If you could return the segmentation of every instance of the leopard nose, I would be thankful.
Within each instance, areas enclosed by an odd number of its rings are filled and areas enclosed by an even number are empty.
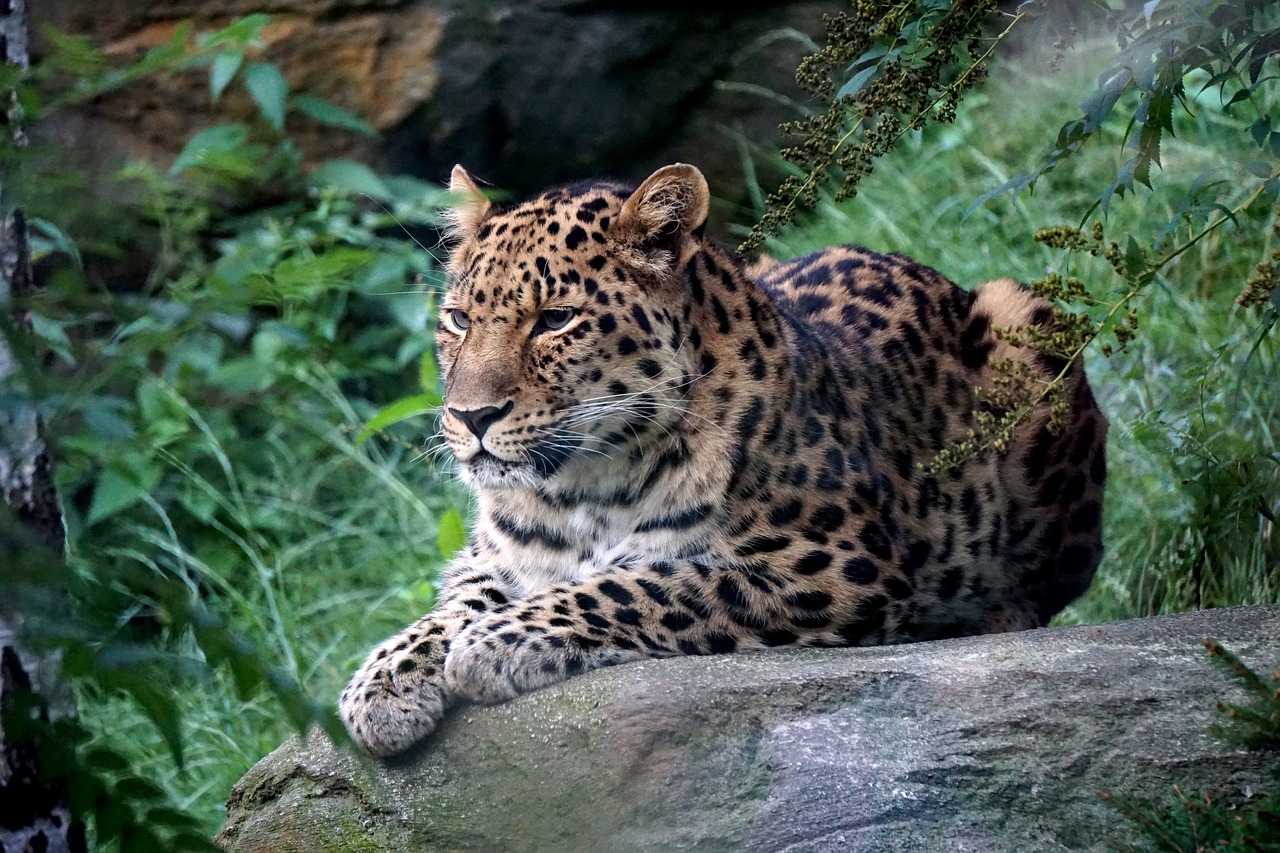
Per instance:
[[[464,424],[477,438],[482,439],[490,426],[510,413],[514,406],[514,401],[509,401],[501,407],[491,406],[468,410],[463,410],[450,407],[449,412]]]

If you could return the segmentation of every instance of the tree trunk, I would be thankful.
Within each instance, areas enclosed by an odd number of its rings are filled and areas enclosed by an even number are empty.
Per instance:
[[[56,655],[23,649],[21,613],[10,612],[0,600],[0,805],[0,852],[7,853],[22,851],[85,851],[84,825],[72,819],[66,801],[66,785],[39,772],[40,742],[34,735],[14,733],[13,722],[24,722],[23,715],[47,719],[74,712],[68,697],[58,686],[58,661]],[[0,400],[0,496],[8,508],[0,522],[16,529],[1,531],[7,559],[13,559],[26,549],[14,547],[21,542],[38,544],[57,556],[64,551],[65,532],[35,408],[21,377],[12,342],[30,328],[30,316],[13,308],[13,297],[22,297],[34,288],[27,225],[20,210],[7,211],[0,229]],[[28,65],[26,0],[0,1],[0,34],[6,63],[24,68]],[[21,149],[27,142],[16,94],[10,93],[6,117],[12,146]],[[6,738],[5,721],[12,735]]]

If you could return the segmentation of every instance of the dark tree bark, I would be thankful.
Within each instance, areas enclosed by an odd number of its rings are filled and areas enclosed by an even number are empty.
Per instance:
[[[65,693],[59,689],[57,655],[24,649],[21,634],[22,616],[0,600],[0,849],[1,853],[85,851],[84,825],[72,818],[67,805],[66,785],[40,772],[40,741],[29,721],[41,722],[74,712]],[[13,300],[34,290],[29,242],[25,220],[20,210],[11,210],[0,195],[0,208],[6,214],[0,228],[0,496],[8,508],[0,522],[15,529],[0,531],[5,560],[20,559],[26,542],[60,557],[64,549],[65,532],[37,413],[23,384],[12,341],[30,330],[30,316],[13,308]],[[0,1],[0,32],[6,64],[28,66],[26,0]],[[27,142],[16,94],[7,93],[6,122],[11,145],[21,149]]]

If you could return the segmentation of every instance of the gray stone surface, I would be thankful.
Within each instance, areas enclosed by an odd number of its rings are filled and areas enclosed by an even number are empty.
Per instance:
[[[1263,785],[1276,756],[1228,749],[1206,735],[1216,698],[1239,698],[1235,685],[1208,662],[1199,640],[1211,635],[1264,671],[1280,661],[1280,606],[1222,610],[1171,617],[883,648],[797,651],[646,662],[596,672],[498,707],[461,707],[426,746],[390,764],[365,763],[320,741],[290,741],[254,767],[234,789],[221,842],[233,851],[407,850],[458,851],[506,850],[1003,851],[1100,850],[1122,822],[1097,794],[1100,789],[1164,797],[1176,782],[1187,792],[1209,787],[1230,797]]]

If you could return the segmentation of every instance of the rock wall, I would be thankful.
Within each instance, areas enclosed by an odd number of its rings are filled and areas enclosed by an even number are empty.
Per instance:
[[[775,139],[777,123],[798,113],[765,96],[726,90],[719,81],[755,84],[786,96],[796,95],[793,70],[806,49],[785,31],[821,32],[820,15],[845,5],[835,0],[695,4],[610,2],[605,0],[188,0],[61,0],[37,5],[36,14],[61,30],[89,36],[125,57],[167,40],[180,20],[191,19],[206,30],[252,10],[274,13],[265,56],[280,66],[293,86],[330,99],[362,116],[385,134],[377,144],[295,119],[292,129],[312,157],[343,155],[374,161],[385,168],[443,181],[454,162],[463,161],[473,173],[501,187],[528,192],[567,179],[606,175],[639,180],[663,163],[682,159],[698,163],[722,191],[743,184],[736,132],[757,144]],[[88,147],[90,156],[171,156],[194,131],[215,121],[207,93],[207,76],[202,70],[103,97],[71,118],[62,138]],[[233,100],[223,108],[248,113],[252,105]]]
[[[437,851],[545,850],[958,851],[1099,850],[1123,822],[1098,796],[1099,789],[1164,798],[1177,782],[1185,793],[1207,788],[1232,798],[1263,785],[1278,756],[1229,750],[1206,735],[1216,697],[1239,698],[1234,685],[1207,661],[1199,640],[1212,635],[1264,671],[1280,661],[1280,607],[1270,606],[883,648],[798,651],[647,662],[596,672],[498,707],[460,709],[425,747],[391,764],[365,763],[318,740],[291,740],[252,769],[232,792],[227,824],[218,841],[232,851],[432,850]]]

